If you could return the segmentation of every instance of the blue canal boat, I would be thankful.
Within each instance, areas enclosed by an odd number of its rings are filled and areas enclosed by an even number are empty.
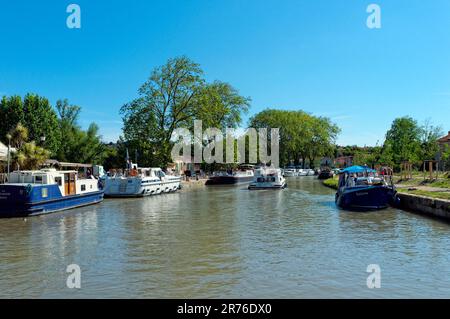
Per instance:
[[[363,211],[384,209],[391,205],[395,205],[398,200],[397,193],[391,177],[392,176],[378,175],[376,171],[367,167],[359,166],[353,166],[340,171],[339,178],[338,190],[336,194],[336,203],[341,209]]]
[[[64,210],[98,203],[102,201],[104,193],[98,180],[92,176],[80,176],[77,170],[61,171],[51,168],[33,171],[17,171],[10,174],[8,183],[4,184],[0,184],[0,218],[5,217],[21,217],[45,214]]]

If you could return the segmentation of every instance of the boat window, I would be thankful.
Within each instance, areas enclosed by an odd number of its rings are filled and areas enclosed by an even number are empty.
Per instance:
[[[258,179],[257,177],[257,182],[261,183],[264,182],[264,178],[260,177]]]
[[[358,178],[356,181],[356,185],[358,186],[365,185],[369,185],[369,183],[368,179],[364,178]]]
[[[41,195],[42,193],[42,198],[47,198],[48,196],[48,189],[46,188],[42,188]]]
[[[81,191],[86,191],[86,186],[87,185],[83,184],[81,186]]]
[[[42,184],[43,182],[43,177],[41,176],[35,176],[35,183],[38,184]]]
[[[58,186],[62,186],[62,178],[60,177],[55,177],[55,182]]]

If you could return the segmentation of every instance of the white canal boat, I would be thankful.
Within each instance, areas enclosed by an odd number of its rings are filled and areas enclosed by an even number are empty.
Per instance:
[[[275,168],[269,168],[261,168],[256,170],[253,182],[249,185],[248,189],[251,190],[277,189],[283,189],[287,187],[286,181],[282,174],[281,169]]]
[[[293,177],[297,176],[297,172],[295,168],[293,167],[288,167],[283,170],[282,175],[285,177]]]
[[[161,168],[141,168],[136,165],[138,164],[130,164],[131,168],[123,171],[111,171],[105,179],[104,184],[105,197],[140,197],[173,192],[177,191],[180,187],[181,177],[169,175],[163,172]]]

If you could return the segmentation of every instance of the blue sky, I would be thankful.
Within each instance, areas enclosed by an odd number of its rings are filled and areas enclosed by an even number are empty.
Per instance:
[[[137,96],[137,89],[147,78],[153,68],[164,63],[168,58],[185,55],[201,64],[209,81],[217,79],[231,83],[241,94],[253,98],[249,116],[267,108],[299,109],[332,118],[343,130],[337,142],[341,144],[374,145],[383,138],[393,119],[399,116],[410,115],[421,122],[429,118],[447,132],[450,128],[450,0],[345,1],[335,0],[282,1],[218,0],[102,1],[80,0],[12,1],[0,0],[0,94],[21,94],[32,92],[48,97],[53,104],[61,97],[83,107],[80,123],[85,127],[92,121],[98,122],[105,141],[115,140],[121,133],[120,106]],[[371,3],[379,4],[382,11],[382,28],[377,30],[366,28],[367,6]],[[81,30],[68,29],[66,25],[66,8],[71,2],[81,6]]]

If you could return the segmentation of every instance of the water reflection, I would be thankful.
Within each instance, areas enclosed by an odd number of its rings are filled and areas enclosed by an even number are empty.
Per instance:
[[[447,267],[450,259],[446,249],[450,243],[449,224],[393,209],[370,213],[357,213],[338,210],[334,204],[334,191],[324,187],[313,177],[288,178],[288,188],[282,191],[249,191],[244,187],[216,187],[194,188],[177,193],[139,199],[106,200],[103,204],[25,220],[0,220],[0,297],[59,297],[79,298],[84,297],[181,298],[236,297],[277,298],[340,297],[450,297],[450,273]],[[382,290],[369,290],[366,286],[366,266],[372,263],[380,264],[383,273]],[[69,290],[65,285],[67,264],[78,263],[82,270],[82,290]]]

